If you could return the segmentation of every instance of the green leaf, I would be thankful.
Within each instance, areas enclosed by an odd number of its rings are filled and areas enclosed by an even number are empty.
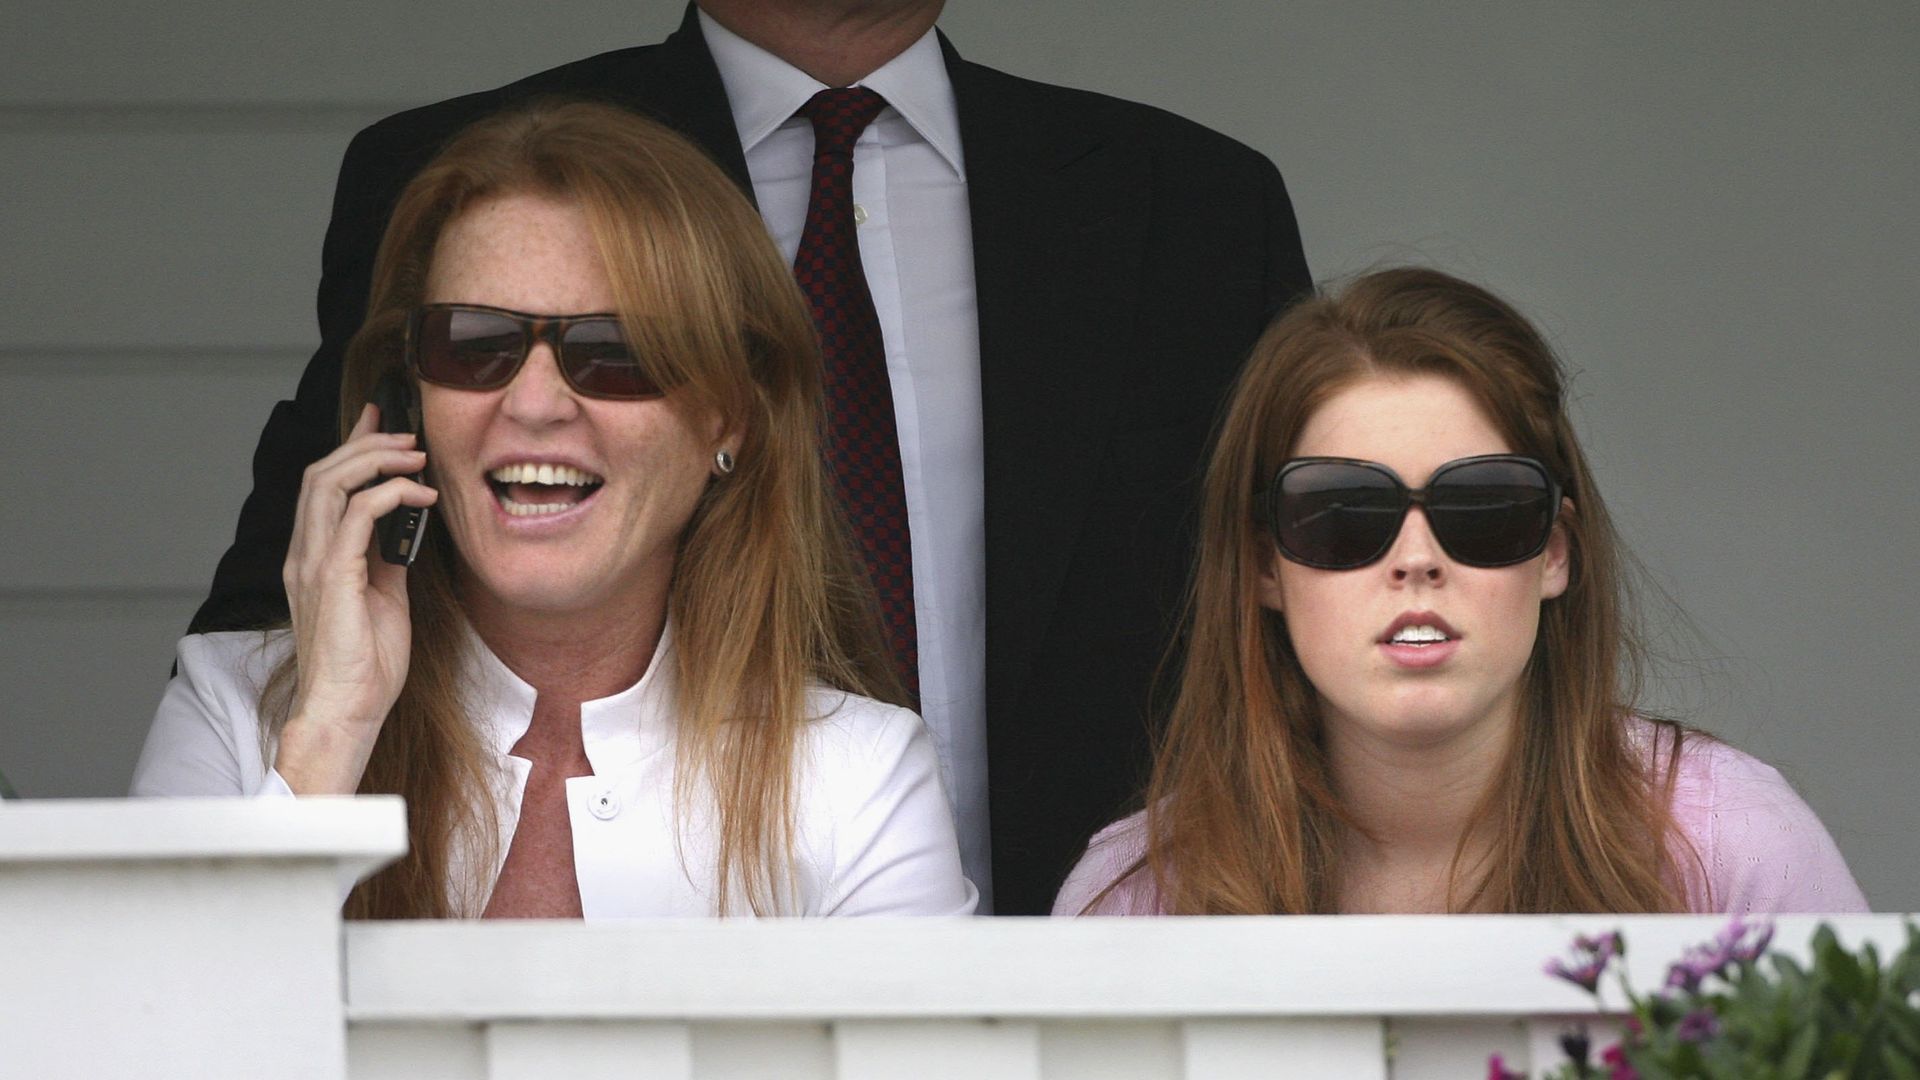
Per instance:
[[[1858,1061],[1862,1043],[1861,1036],[1843,1022],[1825,1025],[1831,1030],[1822,1047],[1819,1056],[1821,1063],[1833,1066],[1850,1065]]]
[[[1806,970],[1790,957],[1776,953],[1770,956],[1779,978],[1779,985],[1784,989],[1794,993],[1802,992],[1810,981]]]
[[[1830,927],[1823,922],[1816,930],[1813,941],[1815,978],[1825,981],[1843,998],[1858,1000],[1867,990],[1867,977],[1858,959],[1840,945]]]
[[[1920,1053],[1909,1053],[1889,1044],[1882,1044],[1880,1051],[1880,1060],[1891,1080],[1920,1080]]]
[[[1883,978],[1882,966],[1878,951],[1873,942],[1864,943],[1861,953],[1861,966],[1868,983],[1868,994],[1865,1000],[1870,1001],[1879,997]]]
[[[1883,1016],[1887,1033],[1886,1043],[1920,1057],[1920,1016],[1910,1007],[1903,1004],[1895,1004],[1886,1010]]]
[[[1888,973],[1890,992],[1896,996],[1905,997],[1920,992],[1920,925],[1908,920],[1905,924],[1907,935],[1905,947],[1889,964]]]
[[[1654,1060],[1643,1064],[1635,1063],[1635,1070],[1643,1080],[1687,1080],[1686,1074],[1678,1071],[1666,1061]]]
[[[1722,1038],[1710,1042],[1701,1048],[1702,1068],[1701,1075],[1711,1080],[1754,1080],[1759,1071],[1733,1045],[1734,1039]]]
[[[1818,1047],[1820,1030],[1817,1022],[1809,1019],[1798,1031],[1780,1063],[1780,1070],[1786,1077],[1803,1077],[1807,1075]]]

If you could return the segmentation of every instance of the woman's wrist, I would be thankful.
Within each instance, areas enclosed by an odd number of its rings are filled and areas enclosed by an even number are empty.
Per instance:
[[[273,766],[296,795],[350,795],[356,793],[379,732],[379,724],[362,725],[316,720],[296,710],[280,733]]]

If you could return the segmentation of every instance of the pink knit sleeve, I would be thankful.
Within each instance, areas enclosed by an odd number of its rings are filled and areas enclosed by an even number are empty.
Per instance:
[[[1108,893],[1092,911],[1086,910],[1088,904],[1140,858],[1145,849],[1146,831],[1145,816],[1142,812],[1112,823],[1095,836],[1059,891],[1052,909],[1053,916],[1102,915],[1161,915],[1157,892],[1148,876],[1136,875]]]
[[[1676,822],[1694,847],[1700,866],[1689,869],[1689,903],[1695,912],[1746,913],[1835,913],[1868,911],[1866,901],[1834,841],[1813,811],[1774,768],[1722,742],[1695,734],[1686,739],[1672,805]]]

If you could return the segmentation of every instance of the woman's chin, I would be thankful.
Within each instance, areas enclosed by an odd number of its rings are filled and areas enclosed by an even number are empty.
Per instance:
[[[1427,693],[1382,703],[1373,708],[1359,710],[1363,715],[1347,720],[1356,728],[1368,732],[1373,738],[1408,747],[1441,746],[1486,729],[1497,713],[1478,703],[1459,700],[1451,695]]]
[[[1440,746],[1450,744],[1478,727],[1474,719],[1452,715],[1444,716],[1423,715],[1406,719],[1398,728],[1402,740],[1410,745]]]
[[[589,613],[612,602],[608,583],[553,567],[543,567],[538,571],[524,571],[505,573],[488,573],[469,570],[467,577],[470,599],[484,599],[485,605],[503,613],[518,613],[530,616],[576,615]]]

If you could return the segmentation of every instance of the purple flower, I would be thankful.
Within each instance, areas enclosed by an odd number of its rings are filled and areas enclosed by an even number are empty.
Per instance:
[[[1744,937],[1749,927],[1742,914],[1736,913],[1729,921],[1715,936],[1715,942],[1724,950],[1730,949]]]
[[[1599,980],[1605,969],[1605,962],[1590,960],[1570,966],[1557,959],[1548,961],[1543,970],[1548,974],[1575,984],[1590,993],[1596,992]]]
[[[1525,1074],[1510,1071],[1505,1068],[1503,1056],[1497,1052],[1489,1057],[1487,1080],[1526,1080]]]
[[[1765,952],[1771,941],[1774,929],[1770,921],[1764,920],[1749,923],[1737,914],[1711,941],[1688,949],[1681,959],[1669,968],[1665,986],[1693,992],[1710,976],[1723,975],[1729,966],[1736,963],[1753,963]]]
[[[1727,953],[1732,960],[1742,963],[1755,963],[1767,950],[1774,934],[1774,926],[1770,920],[1763,920],[1753,923],[1746,923],[1737,916],[1734,921],[1723,934],[1733,930],[1736,925],[1741,929],[1727,945]]]
[[[1721,974],[1734,959],[1725,941],[1717,937],[1715,941],[1689,948],[1680,960],[1670,967],[1666,983],[1669,988],[1680,988],[1693,993],[1707,977]]]
[[[1684,963],[1675,963],[1669,967],[1664,986],[1671,991],[1675,989],[1690,993],[1696,991],[1702,977]]]
[[[1572,945],[1577,955],[1571,964],[1557,959],[1548,961],[1544,969],[1547,974],[1574,983],[1590,993],[1596,992],[1599,981],[1613,958],[1624,953],[1624,944],[1621,936],[1617,931],[1593,937],[1582,935],[1576,937]]]
[[[1618,930],[1594,937],[1580,935],[1575,938],[1574,947],[1578,950],[1605,959],[1618,955],[1624,955],[1624,938]]]
[[[1682,1042],[1700,1043],[1717,1037],[1720,1031],[1716,1015],[1709,1009],[1701,1008],[1689,1012],[1681,1020],[1676,1029],[1676,1035]]]

